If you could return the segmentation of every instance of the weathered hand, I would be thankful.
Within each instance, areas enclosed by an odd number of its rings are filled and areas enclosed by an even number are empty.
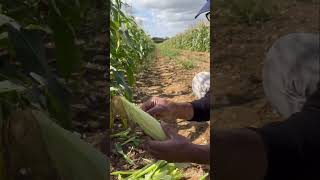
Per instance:
[[[168,125],[162,124],[162,126],[168,138],[167,140],[163,141],[155,141],[149,140],[147,143],[147,151],[149,151],[152,155],[158,159],[166,160],[170,162],[184,162],[205,163],[209,163],[209,152],[210,154],[209,146],[196,145],[191,143],[190,140],[185,137],[178,134],[171,128]]]
[[[166,99],[158,97],[153,97],[141,105],[141,108],[157,119],[163,121],[170,122],[174,121],[178,118],[185,119],[191,119],[193,115],[193,108],[191,104],[189,103],[176,103]]]
[[[163,98],[155,97],[153,97],[149,99],[149,100],[142,104],[141,108],[148,113],[154,117],[159,120],[168,121],[166,122],[171,121],[176,119],[176,105],[174,102],[167,100]]]

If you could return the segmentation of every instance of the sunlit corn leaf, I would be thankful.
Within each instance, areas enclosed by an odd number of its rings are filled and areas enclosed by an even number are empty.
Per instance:
[[[113,134],[109,137],[113,138],[117,138],[122,137],[123,138],[127,138],[129,134],[131,129],[129,128],[126,129],[126,130],[119,132],[115,134]]]
[[[166,179],[175,180],[179,180],[183,177],[179,169],[178,169],[171,163],[169,163],[163,160],[160,160],[154,163],[151,163],[140,169],[139,170],[121,171],[112,172],[111,175],[120,177],[121,178],[131,180],[139,179],[144,180],[162,180]]]
[[[133,86],[135,82],[134,71],[133,72],[134,65],[133,61],[130,61],[129,59],[128,63],[126,74],[127,75],[128,83],[130,86]]]
[[[134,136],[130,138],[125,141],[126,142],[121,143],[121,146],[125,145],[131,142],[137,142],[138,138],[137,140],[138,137],[136,136]]]

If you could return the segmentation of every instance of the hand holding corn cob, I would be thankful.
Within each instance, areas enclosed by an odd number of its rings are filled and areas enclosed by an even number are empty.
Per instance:
[[[187,120],[192,118],[193,116],[193,108],[191,104],[189,103],[176,103],[163,98],[155,97],[153,97],[149,99],[149,100],[142,104],[141,109],[145,111],[157,119],[170,123],[175,122],[176,119],[185,119]]]
[[[154,156],[158,159],[165,160],[169,162],[190,162],[202,164],[209,164],[210,158],[210,152],[209,145],[200,145],[192,144],[189,139],[176,133],[172,128],[165,124],[162,124],[162,128],[167,135],[168,139],[164,141],[158,141],[150,140],[147,144],[147,150]]]
[[[114,97],[114,102],[118,103],[117,106],[119,108],[125,109],[124,110],[127,115],[128,119],[129,119],[138,124],[145,133],[149,136],[156,140],[164,140],[167,138],[164,132],[161,127],[160,123],[150,115],[149,114],[145,112],[137,106],[130,102],[124,97]]]
[[[137,123],[148,136],[152,137],[156,141],[149,141],[147,144],[147,150],[157,158],[171,162],[192,162],[202,164],[209,164],[209,160],[210,152],[209,145],[199,145],[193,144],[186,138],[178,134],[172,129],[167,125],[162,125],[155,119],[147,113],[135,105],[131,103],[123,97],[114,97],[119,98],[117,102],[122,103],[118,105],[123,108],[127,114],[128,118]]]

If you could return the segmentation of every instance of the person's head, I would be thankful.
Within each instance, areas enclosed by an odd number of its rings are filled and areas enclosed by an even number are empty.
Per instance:
[[[196,18],[201,14],[205,13],[205,14],[207,18],[209,22],[210,20],[210,0],[207,0],[207,1],[203,7],[202,5],[202,7],[198,13],[195,17]]]

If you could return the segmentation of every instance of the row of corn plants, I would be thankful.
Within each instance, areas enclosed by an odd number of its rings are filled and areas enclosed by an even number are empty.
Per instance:
[[[160,47],[172,48],[189,50],[196,51],[208,52],[210,47],[210,29],[209,25],[203,22],[202,22],[184,32],[173,37],[160,44]]]
[[[110,73],[111,85],[110,89],[112,101],[111,110],[111,122],[110,126],[114,127],[113,122],[114,122],[113,118],[118,118],[122,120],[125,130],[111,135],[111,138],[117,138],[114,146],[117,153],[125,159],[128,164],[134,165],[135,160],[130,159],[128,152],[125,151],[124,146],[138,147],[139,141],[139,137],[133,133],[134,135],[131,134],[131,129],[128,125],[128,120],[133,120],[130,122],[138,124],[145,133],[155,139],[162,140],[166,138],[159,122],[148,114],[132,103],[133,94],[132,89],[134,88],[136,71],[149,61],[154,51],[155,45],[151,39],[136,23],[133,17],[127,14],[123,10],[126,5],[120,0],[111,0],[110,43]],[[170,179],[177,180],[182,177],[181,172],[176,168],[174,164],[161,160],[154,162],[150,161],[146,166],[141,169],[126,171],[119,171],[111,173],[112,176],[117,179]]]
[[[125,13],[124,9],[127,5],[120,0],[111,0],[110,33],[110,58],[111,92],[111,96],[116,95],[124,95],[127,99],[132,100],[132,88],[135,82],[135,73],[140,64],[144,64],[150,55],[153,51],[155,46],[150,37],[138,26],[133,17]]]

